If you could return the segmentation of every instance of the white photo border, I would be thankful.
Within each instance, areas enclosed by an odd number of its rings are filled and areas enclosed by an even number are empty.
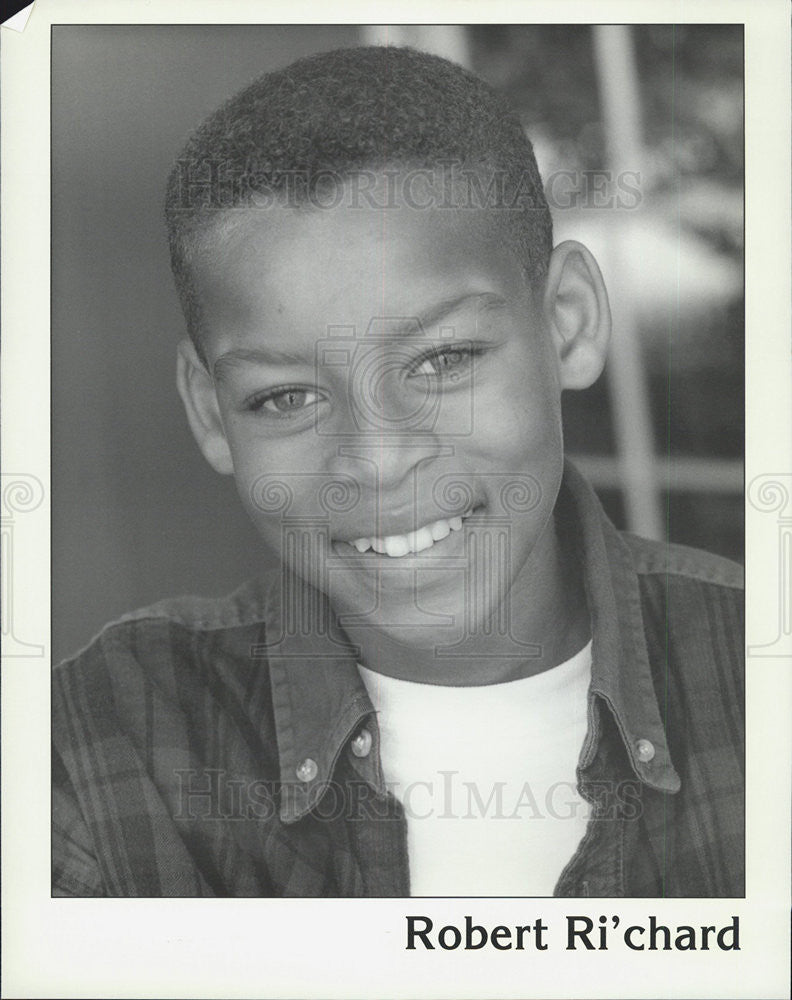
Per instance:
[[[2,27],[2,476],[26,477],[29,509],[14,562],[14,613],[18,629],[40,652],[4,658],[2,687],[3,899],[4,915],[2,995],[12,997],[527,997],[786,997],[789,959],[792,649],[783,637],[772,656],[757,649],[747,658],[747,878],[745,899],[597,900],[541,899],[342,900],[54,899],[50,897],[49,651],[50,647],[50,295],[50,25],[70,23],[311,23],[325,20],[320,4],[300,2],[137,0],[37,0],[23,33]],[[463,3],[389,2],[386,15],[391,23],[560,23],[744,23],[746,68],[746,469],[747,617],[749,649],[766,645],[784,608],[778,537],[792,506],[792,367],[790,359],[790,32],[788,4],[782,0],[700,0],[696,3],[614,0]],[[564,920],[569,914],[619,916],[623,922],[645,922],[651,913],[666,924],[723,924],[738,914],[741,926],[741,952],[637,953],[618,947],[595,952],[565,951]],[[467,913],[483,924],[525,924],[541,917],[551,928],[547,952],[405,952],[405,916],[425,912],[438,924],[463,922]],[[338,23],[368,23],[384,10],[359,1],[333,6]],[[790,491],[786,511],[772,503],[773,482]]]

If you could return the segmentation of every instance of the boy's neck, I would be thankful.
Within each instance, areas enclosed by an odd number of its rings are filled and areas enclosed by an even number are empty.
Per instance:
[[[459,645],[457,636],[448,646],[407,645],[386,632],[370,627],[344,627],[349,639],[359,648],[361,663],[373,671],[405,680],[452,686],[479,686],[516,680],[543,672],[568,660],[586,644],[590,637],[590,622],[580,568],[573,556],[563,551],[552,521],[542,542],[542,558],[527,562],[506,598],[509,602],[508,633],[493,627],[487,635],[480,629]]]

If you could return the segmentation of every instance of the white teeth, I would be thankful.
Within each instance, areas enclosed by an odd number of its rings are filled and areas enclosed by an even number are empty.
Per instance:
[[[474,509],[470,508],[463,515],[439,520],[407,534],[382,537],[363,537],[354,540],[350,543],[362,554],[370,548],[380,554],[386,554],[392,558],[399,558],[411,553],[417,553],[432,547],[435,542],[444,539],[453,531],[461,530],[463,519],[471,515]]]
[[[410,550],[407,538],[404,536],[389,536],[383,539],[386,554],[391,557],[397,558],[406,555]]]
[[[424,527],[415,532],[412,532],[407,535],[408,544],[411,551],[415,552],[419,552],[429,548],[434,544],[433,537],[429,527]]]
[[[429,527],[432,539],[436,541],[440,540],[450,535],[451,529],[447,521],[442,520],[436,522]]]

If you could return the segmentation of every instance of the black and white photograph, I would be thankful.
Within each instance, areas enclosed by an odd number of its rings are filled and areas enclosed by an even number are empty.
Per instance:
[[[53,27],[53,400],[53,477],[53,637],[69,658],[53,674],[53,893],[94,896],[740,896],[744,894],[743,425],[743,42],[741,25],[176,26]]]
[[[293,927],[303,942],[273,946],[279,977],[256,995],[364,996],[333,935],[362,922],[372,964],[447,968],[431,996],[584,996],[551,971],[561,963],[609,963],[613,997],[612,971],[624,960],[625,986],[654,996],[647,958],[682,970],[670,997],[704,976],[694,995],[780,996],[774,969],[735,979],[739,957],[784,940],[783,921],[748,924],[771,885],[789,895],[789,846],[756,851],[770,814],[789,813],[753,777],[776,725],[784,775],[789,770],[790,518],[786,398],[758,392],[752,274],[752,81],[746,16],[672,23],[648,3],[645,17],[574,20],[354,23],[169,20],[156,23],[51,16],[47,29],[49,161],[29,166],[49,182],[48,261],[33,295],[49,302],[47,377],[35,392],[50,399],[32,420],[47,435],[49,467],[3,463],[4,653],[17,668],[7,687],[42,668],[48,747],[36,747],[50,827],[38,880],[57,919],[187,905],[242,921],[255,912],[278,941]],[[47,513],[49,634],[31,625],[25,563],[35,517]],[[501,986],[483,973],[508,962],[547,963],[531,993],[513,967]],[[326,932],[321,959],[289,980],[284,970]],[[759,414],[774,441],[751,461]],[[764,343],[783,374],[772,321]],[[769,300],[779,301],[777,271],[765,271]],[[788,184],[778,203],[789,228]],[[114,996],[139,988],[119,977]]]

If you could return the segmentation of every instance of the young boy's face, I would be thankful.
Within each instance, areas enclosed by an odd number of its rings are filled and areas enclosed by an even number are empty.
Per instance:
[[[458,640],[466,630],[480,630],[521,573],[541,574],[552,557],[549,525],[562,471],[559,355],[530,292],[497,210],[408,207],[400,197],[392,209],[350,204],[346,197],[335,208],[296,210],[281,206],[241,210],[230,217],[213,249],[195,265],[205,331],[205,350],[219,414],[214,466],[234,474],[242,500],[263,538],[295,571],[330,596],[336,609],[407,643],[425,646]],[[386,551],[363,550],[367,540]]]

